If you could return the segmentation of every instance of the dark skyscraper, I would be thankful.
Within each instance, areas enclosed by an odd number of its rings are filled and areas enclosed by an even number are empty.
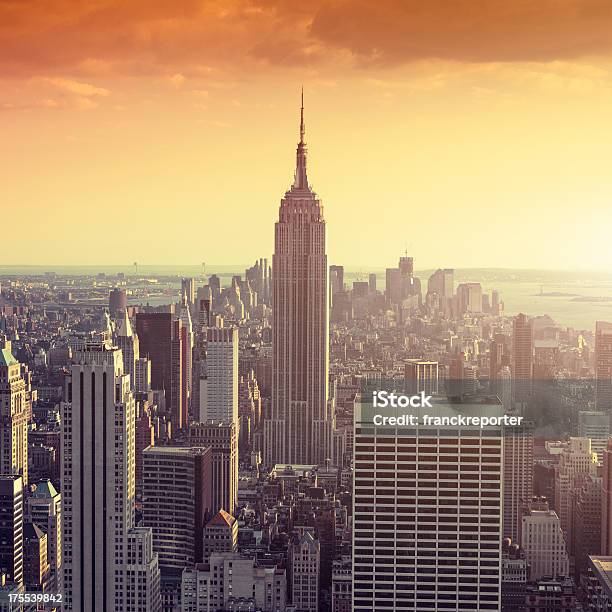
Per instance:
[[[514,385],[514,403],[523,403],[527,401],[531,395],[533,380],[533,368],[534,360],[533,353],[534,349],[533,334],[533,325],[531,320],[526,315],[521,313],[514,318],[513,325],[512,350],[512,373]]]
[[[264,461],[268,465],[276,463],[322,463],[330,457],[332,420],[328,403],[329,336],[328,319],[328,273],[326,249],[326,230],[322,204],[309,185],[306,168],[307,149],[305,141],[304,117],[302,104],[299,143],[297,147],[296,168],[294,182],[281,201],[278,221],[275,226],[275,250],[273,258],[273,359],[272,414],[265,424]]]
[[[182,380],[181,321],[174,319],[174,314],[167,312],[155,313],[138,313],[136,319],[136,329],[140,344],[140,354],[151,359],[151,385],[154,390],[165,390],[166,410],[171,416],[174,429],[181,429],[187,425],[186,404],[182,396]]]
[[[0,475],[0,569],[7,574],[7,579],[12,582],[19,583],[23,581],[24,560],[23,537],[23,524],[24,502],[23,480],[20,475]]]

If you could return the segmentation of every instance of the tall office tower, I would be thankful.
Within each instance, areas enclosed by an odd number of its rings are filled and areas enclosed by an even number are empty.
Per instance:
[[[173,314],[168,312],[138,313],[136,317],[136,330],[140,343],[140,353],[151,360],[151,385],[154,390],[165,391],[166,409],[170,414],[174,429],[181,429],[187,426],[186,409],[182,394],[183,385],[182,338],[181,321],[173,319]]]
[[[329,268],[330,277],[329,281],[330,285],[330,292],[332,300],[337,293],[344,291],[344,266],[338,265],[331,265]]]
[[[612,556],[612,438],[608,438],[607,447],[603,453],[602,488],[601,534],[601,554],[604,556]]]
[[[249,370],[245,375],[240,377],[239,384],[239,392],[238,405],[239,417],[245,416],[249,418],[251,422],[251,428],[255,430],[259,429],[262,416],[262,406],[261,395],[258,383],[253,370]]]
[[[51,574],[49,582],[49,592],[62,593],[62,561],[61,494],[57,492],[52,483],[47,479],[34,484],[28,497],[25,514],[28,521],[37,525],[47,536],[47,553]]]
[[[437,269],[430,277],[428,281],[428,293],[435,293],[445,299],[449,299],[453,297],[454,291],[454,269]]]
[[[457,286],[457,294],[459,311],[461,314],[470,313],[478,313],[482,312],[482,288],[480,283],[462,283]]]
[[[143,489],[143,474],[144,452],[145,449],[155,444],[155,430],[151,416],[151,407],[147,401],[137,401],[136,406],[135,429],[135,482],[137,499],[142,499]]]
[[[209,277],[209,281],[208,283],[211,293],[212,304],[216,306],[219,297],[221,292],[221,284],[220,279],[215,273]]]
[[[273,257],[273,361],[272,410],[271,419],[265,421],[265,464],[270,465],[277,463],[323,464],[330,457],[333,417],[328,399],[329,350],[328,292],[327,276],[326,233],[322,204],[309,185],[306,170],[306,144],[304,140],[304,117],[302,104],[300,131],[294,183],[281,201],[278,221],[275,226],[275,251]]]
[[[533,582],[545,577],[569,576],[569,559],[566,547],[566,543],[559,518],[555,511],[550,510],[547,505],[543,506],[539,503],[533,508],[528,505],[525,509],[522,517],[521,538],[521,545],[524,551],[530,569],[529,580]]]
[[[24,577],[25,589],[30,592],[48,592],[48,585],[51,574],[47,549],[48,539],[47,534],[42,531],[38,525],[26,521],[23,526],[24,570]]]
[[[127,307],[127,295],[125,289],[115,288],[110,291],[109,296],[109,312],[111,317],[116,318],[120,313],[125,311]]]
[[[207,287],[202,289],[206,289],[206,297],[199,297],[198,302],[196,333],[196,337],[199,338],[204,331],[211,323],[211,299],[210,291]],[[198,292],[198,296],[200,296],[200,289]]]
[[[580,411],[578,414],[578,437],[589,438],[591,441],[591,450],[596,453],[599,462],[603,462],[603,453],[607,446],[608,439],[610,435],[610,413],[605,411]]]
[[[114,341],[117,347],[121,349],[122,353],[125,373],[130,375],[130,383],[133,391],[136,385],[136,363],[140,357],[139,344],[139,339],[133,332],[131,324],[127,310],[123,310],[123,315],[120,319],[114,335]]]
[[[290,541],[287,554],[288,562],[288,572],[289,598],[293,606],[298,610],[305,612],[318,612],[320,559],[321,555],[320,544],[308,530],[302,536],[297,535]]]
[[[235,424],[198,423],[191,425],[189,429],[188,442],[191,446],[206,447],[210,446],[213,450],[212,459],[212,502],[211,511],[214,515],[221,510],[225,510],[234,516],[236,510],[238,486],[238,450],[237,429]]]
[[[363,403],[355,407],[354,528],[353,537],[354,563],[353,590],[355,612],[390,609],[418,612],[445,610],[499,610],[501,598],[502,484],[502,449],[503,433],[499,428],[420,425],[413,427],[374,425],[373,418],[382,409]],[[438,399],[424,414],[451,419],[459,416],[501,416],[504,410],[499,403],[460,402]],[[384,416],[400,416],[406,409],[384,409]]]
[[[153,549],[158,554],[160,567],[162,572],[169,569],[179,569],[202,561],[203,530],[210,514],[211,503],[212,467],[212,450],[208,448],[160,446],[145,448],[143,471],[143,525],[151,528],[153,535]]]
[[[270,295],[269,280],[269,271],[268,260],[265,258],[260,258],[253,266],[245,271],[245,278],[257,295],[257,303],[269,304]]]
[[[207,330],[206,366],[207,382],[204,395],[201,399],[203,405],[202,422],[212,421],[225,424],[238,423],[238,355],[239,345],[237,328],[211,328]]]
[[[596,409],[600,411],[612,411],[612,322],[596,321],[595,346],[595,368],[596,390]]]
[[[10,342],[5,342],[4,348],[0,348],[0,447],[2,451],[0,455],[0,474],[22,474],[24,486],[28,483],[28,394],[26,382],[21,374],[21,365],[12,355]]]
[[[136,612],[139,603],[131,597],[135,576],[126,561],[128,544],[134,523],[135,479],[134,473],[135,431],[135,408],[128,375],[124,374],[121,351],[107,343],[90,343],[76,353],[67,384],[67,400],[62,405],[62,464],[63,564],[64,604],[75,612]],[[147,560],[155,565],[156,559]],[[150,587],[141,583],[142,588]]]
[[[135,394],[147,394],[151,389],[151,360],[145,357],[141,357],[135,361],[134,382],[134,390]]]
[[[512,352],[512,371],[514,382],[514,402],[521,404],[525,402],[531,397],[533,381],[534,355],[534,340],[533,325],[531,320],[526,315],[521,313],[516,316],[513,321]]]
[[[401,274],[405,276],[412,276],[414,271],[414,261],[413,257],[403,256],[399,258],[399,269]]]
[[[497,290],[493,290],[491,296],[491,314],[497,316],[501,314],[501,303],[499,293]]]
[[[126,565],[126,610],[133,612],[161,612],[162,608],[160,578],[160,569],[158,563],[158,557],[153,548],[153,535],[151,529],[146,527],[133,527],[127,534],[124,557]]]
[[[183,278],[181,281],[181,296],[185,296],[188,305],[191,306],[195,304],[196,292],[196,284],[194,278]]]
[[[181,335],[181,359],[182,363],[181,378],[181,393],[183,404],[183,418],[184,427],[189,423],[189,411],[191,404],[192,376],[193,366],[194,335],[190,310],[191,306],[185,293],[183,294],[179,314],[181,325],[180,331]]]
[[[567,545],[569,554],[573,556],[573,496],[580,488],[587,477],[596,474],[597,466],[597,457],[591,448],[591,441],[587,438],[572,437],[560,453],[558,462],[555,467],[555,508],[558,514]]]
[[[397,304],[401,302],[403,296],[402,289],[402,276],[400,270],[397,268],[387,268],[386,271],[385,293],[387,301],[391,304]]]
[[[575,574],[579,583],[579,576],[588,572],[588,554],[600,554],[601,540],[602,479],[600,476],[591,475],[584,480],[581,487],[574,495],[574,526],[573,530],[574,540],[573,544],[575,563]]]
[[[203,562],[207,562],[211,553],[218,552],[236,552],[238,543],[238,521],[230,514],[221,509],[206,525],[203,532]]]
[[[431,301],[436,296],[439,310],[446,314],[450,314],[451,301],[454,294],[454,269],[438,269],[432,274],[428,280],[427,296]]]
[[[427,395],[436,395],[438,392],[438,361],[431,361],[415,359],[410,359],[405,362],[404,377],[407,382],[410,393],[416,394],[422,391]]]
[[[24,518],[24,500],[23,479],[21,475],[13,474],[2,474],[0,478],[0,567],[9,582],[22,584],[24,577],[24,544],[23,540]]]
[[[352,295],[354,299],[363,298],[367,298],[369,291],[369,283],[364,281],[354,281],[353,284]]]
[[[377,290],[377,277],[376,273],[370,273],[368,277],[368,281],[369,293],[371,294],[375,294]]]
[[[523,508],[526,502],[532,499],[533,495],[534,449],[534,426],[532,422],[523,421],[522,425],[506,430],[503,445],[504,449],[503,454],[504,471],[503,486],[504,490],[503,505],[503,536],[511,538],[512,543],[519,541]]]
[[[497,392],[498,385],[496,384],[499,379],[502,368],[511,364],[510,357],[510,348],[509,344],[510,340],[505,334],[496,333],[490,343],[489,362],[489,377],[492,387],[492,391]],[[511,409],[511,406],[506,406],[506,409]]]

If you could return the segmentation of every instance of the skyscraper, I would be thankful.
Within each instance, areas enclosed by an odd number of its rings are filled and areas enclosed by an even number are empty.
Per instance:
[[[28,417],[28,406],[27,385],[21,373],[21,365],[12,354],[10,342],[6,342],[3,347],[0,343],[0,447],[2,451],[0,455],[0,474],[22,474],[24,486],[28,480],[28,444],[27,439]]]
[[[159,564],[162,571],[172,568],[179,569],[202,561],[203,531],[206,523],[211,514],[212,456],[212,449],[170,446],[148,447],[144,452],[143,479],[143,525],[152,529],[153,535],[153,547],[159,558]]]
[[[332,425],[331,407],[328,400],[329,340],[328,302],[328,271],[326,249],[326,230],[322,204],[309,185],[306,168],[307,155],[302,97],[300,139],[297,147],[296,168],[294,182],[281,201],[278,221],[275,226],[275,251],[273,257],[273,373],[271,418],[265,422],[264,443],[265,463],[322,463],[330,457]]]
[[[296,536],[294,540],[290,540],[288,550],[288,572],[289,597],[295,609],[304,612],[318,612],[319,608],[319,580],[321,549],[320,544],[308,530],[302,536]]]
[[[188,277],[181,280],[181,295],[184,295],[186,299],[188,305],[191,306],[195,303],[196,289],[195,279],[192,277]]]
[[[504,471],[503,486],[504,490],[503,503],[503,536],[511,538],[512,542],[517,542],[519,538],[522,513],[525,504],[533,497],[534,447],[534,427],[532,422],[525,421],[520,425],[505,432],[503,443],[503,459]]]
[[[531,581],[536,581],[545,576],[569,576],[569,560],[566,548],[566,541],[561,526],[561,522],[556,512],[549,509],[548,504],[544,501],[537,500],[534,504],[527,504],[522,517],[521,542],[529,567],[529,577]]]
[[[595,367],[596,389],[596,408],[600,411],[612,411],[612,323],[601,321],[596,321],[595,349]]]
[[[180,331],[181,337],[181,360],[182,364],[181,373],[181,394],[183,406],[183,425],[186,426],[188,422],[189,409],[191,405],[191,399],[193,367],[194,334],[190,309],[192,304],[188,300],[187,295],[183,293],[179,314],[181,325]]]
[[[225,424],[238,423],[238,328],[221,328],[211,327],[206,330],[206,369],[207,377],[203,397],[201,397],[202,408],[200,420],[204,422],[212,421]]]
[[[173,428],[181,429],[187,425],[186,407],[182,393],[183,386],[182,333],[180,320],[174,320],[173,314],[169,312],[156,312],[152,313],[138,313],[136,319],[136,330],[140,343],[140,353],[151,360],[151,385],[154,390],[165,390],[166,410],[171,416]]]
[[[432,427],[374,426],[374,413],[382,409],[363,403],[355,407],[354,544],[353,609],[357,612],[387,609],[421,612],[428,610],[500,610],[501,601],[502,471],[502,430],[498,428],[436,426]],[[458,415],[483,416],[499,416],[504,412],[501,404],[486,400],[476,403],[439,400],[426,413],[444,418]],[[405,409],[390,410],[384,415],[399,416]]]
[[[603,453],[602,488],[601,534],[601,554],[607,556],[612,556],[612,437],[607,440],[607,447]]]
[[[191,446],[205,447],[209,446],[213,448],[212,461],[212,501],[211,512],[215,514],[222,509],[233,515],[236,510],[238,486],[238,452],[237,429],[236,424],[206,423],[208,424],[195,423],[190,425],[189,431],[188,442]]]
[[[130,384],[133,391],[136,387],[136,362],[140,357],[138,336],[133,333],[132,327],[127,310],[124,310],[122,315],[119,319],[115,335],[115,342],[118,348],[122,350],[123,361],[124,365],[124,372],[130,375]]]
[[[76,353],[67,387],[67,401],[62,404],[63,447],[62,468],[63,537],[64,545],[63,571],[65,603],[74,612],[88,612],[137,611],[139,598],[133,593],[148,592],[155,586],[141,580],[128,565],[128,551],[134,539],[151,541],[151,531],[144,534],[134,533],[135,469],[135,408],[128,375],[124,374],[121,351],[107,342],[89,344]],[[154,581],[158,580],[156,556],[145,559],[141,555],[135,564],[147,566],[152,572],[150,578]],[[150,610],[158,610],[158,597],[153,597]],[[153,550],[148,544],[143,550]]]
[[[20,475],[13,474],[7,475],[2,474],[0,478],[0,565],[1,571],[5,573],[8,581],[18,584],[23,583],[24,561],[24,543],[23,539],[24,519],[24,502],[23,479]]]
[[[30,522],[35,523],[47,534],[47,553],[51,574],[48,587],[58,593],[62,591],[61,576],[62,566],[62,546],[61,511],[62,507],[61,494],[57,492],[51,481],[47,479],[32,485],[32,491],[28,497],[25,515]]]
[[[513,325],[512,348],[512,373],[514,381],[514,403],[523,403],[527,401],[531,395],[532,391],[534,359],[534,349],[533,326],[532,321],[524,314],[520,313],[514,318]]]
[[[469,313],[478,313],[482,312],[482,288],[480,283],[469,282],[459,284],[457,288],[457,295],[459,312],[462,314]]]

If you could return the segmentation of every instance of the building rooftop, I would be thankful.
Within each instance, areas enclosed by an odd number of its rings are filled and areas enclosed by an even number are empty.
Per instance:
[[[58,495],[58,493],[51,481],[49,479],[45,479],[38,482],[34,484],[32,490],[31,497],[38,498],[53,498]]]
[[[594,573],[601,585],[608,598],[612,599],[612,556],[605,557],[603,556],[589,556],[589,562]]]
[[[224,510],[222,508],[209,522],[207,526],[219,526],[226,527],[224,526],[232,527],[236,522],[236,518]]]
[[[0,366],[9,366],[18,365],[19,363],[15,357],[14,357],[9,349],[4,348],[0,350]]]

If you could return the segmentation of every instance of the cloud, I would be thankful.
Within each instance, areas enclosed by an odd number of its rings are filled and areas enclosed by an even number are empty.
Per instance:
[[[441,0],[424,2],[420,0],[380,0],[373,2],[366,0],[324,2],[314,16],[309,34],[326,45],[350,51],[361,64],[389,65],[434,58],[467,62],[494,62],[547,61],[576,58],[594,54],[608,54],[612,49],[612,3],[606,0],[513,0],[508,2],[485,0]]]
[[[81,97],[108,96],[110,92],[107,89],[95,86],[88,83],[76,81],[76,80],[54,77],[56,78],[47,78],[46,81],[58,88]]]
[[[24,2],[0,1],[0,70],[4,76],[24,77],[64,74],[81,80],[95,75],[167,77],[177,88],[187,79],[239,72],[249,74],[272,67],[298,69],[305,73],[325,67],[336,70],[401,65],[421,60],[439,60],[469,63],[484,63],[574,61],[591,55],[609,55],[612,51],[612,3],[607,0],[420,0],[243,0],[185,0],[173,3],[162,0],[30,0]]]
[[[186,78],[183,74],[179,73],[175,73],[175,74],[168,76],[166,79],[171,85],[178,89],[182,86],[187,79]]]

